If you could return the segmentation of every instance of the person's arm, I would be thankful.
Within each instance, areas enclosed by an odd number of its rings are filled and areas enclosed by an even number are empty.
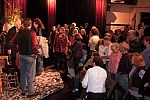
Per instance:
[[[14,45],[18,44],[17,41],[18,43],[17,36],[18,38],[18,33],[16,33],[14,37],[9,41],[9,45]]]
[[[101,56],[102,59],[109,59],[109,56]]]
[[[87,88],[88,83],[89,71],[87,71],[84,77],[82,82],[82,86],[83,88]]]
[[[52,32],[50,32],[50,34],[48,38],[48,44],[52,44],[51,38]]]
[[[90,47],[91,46],[92,38],[90,38],[88,43],[88,47]]]
[[[147,87],[149,85],[146,83],[150,82],[150,66],[146,71],[142,79],[141,84],[139,88],[138,93],[144,95],[144,87]]]
[[[142,81],[144,84],[150,82],[150,66],[146,71],[142,79]]]
[[[66,46],[65,53],[67,56],[68,50],[68,41],[69,41],[67,36],[66,35],[65,44]]]
[[[108,72],[109,76],[110,74],[112,66],[113,68],[112,63],[114,63],[112,59],[113,59],[113,55],[112,53],[109,57],[108,68]]]
[[[38,44],[37,37],[35,32],[32,32],[31,35],[31,40],[33,45],[32,46],[34,54],[38,54],[39,53],[38,48]]]

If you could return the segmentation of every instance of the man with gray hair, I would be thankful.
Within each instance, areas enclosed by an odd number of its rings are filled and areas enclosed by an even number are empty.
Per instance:
[[[11,50],[11,62],[14,66],[16,63],[16,58],[17,46],[14,44],[10,44],[10,42],[14,37],[19,30],[20,30],[21,26],[21,20],[20,19],[16,19],[14,23],[14,26],[10,29],[9,30],[7,34],[6,35],[6,46],[7,50]]]

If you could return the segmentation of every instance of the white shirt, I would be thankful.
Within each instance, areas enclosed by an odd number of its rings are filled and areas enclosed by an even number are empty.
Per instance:
[[[87,88],[86,92],[101,93],[105,93],[106,91],[105,87],[105,83],[107,76],[106,70],[102,68],[99,66],[95,66],[92,68],[88,69],[84,78],[82,82],[82,86],[85,88]]]
[[[95,47],[98,42],[100,38],[96,35],[92,36],[89,40],[89,46],[91,51],[96,51],[95,48]]]
[[[109,46],[100,45],[99,48],[99,52],[100,56],[110,56],[110,55],[112,51],[110,47],[111,47],[111,43]],[[103,63],[106,64],[106,61],[109,61],[109,59],[103,59]]]

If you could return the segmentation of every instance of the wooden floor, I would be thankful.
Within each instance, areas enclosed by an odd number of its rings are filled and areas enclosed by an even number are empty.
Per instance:
[[[74,88],[73,85],[72,79],[68,77],[65,75],[61,75],[64,82],[64,88],[57,92],[53,94],[48,96],[49,97],[47,97],[42,100],[76,100],[77,96],[76,94],[72,92],[73,88]]]

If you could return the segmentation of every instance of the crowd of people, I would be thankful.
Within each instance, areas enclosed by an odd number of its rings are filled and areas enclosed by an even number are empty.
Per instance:
[[[41,75],[44,68],[43,61],[44,56],[49,59],[52,66],[54,64],[54,69],[69,76],[73,74],[69,72],[68,61],[72,60],[73,63],[71,65],[74,71],[74,76],[71,77],[73,81],[76,92],[78,92],[80,85],[83,87],[82,90],[86,90],[87,94],[87,100],[105,100],[106,98],[107,87],[106,86],[106,80],[109,78],[117,82],[122,89],[121,96],[120,94],[119,98],[124,99],[128,93],[132,94],[137,100],[142,100],[143,97],[146,100],[150,100],[150,77],[149,73],[150,67],[150,38],[146,32],[142,31],[135,31],[130,27],[126,27],[122,30],[118,29],[114,32],[111,30],[109,30],[105,33],[100,33],[98,28],[95,26],[89,27],[87,22],[84,26],[77,27],[76,23],[73,22],[71,25],[65,24],[62,26],[58,24],[57,26],[53,26],[51,32],[47,35],[45,32],[45,28],[42,22],[39,18],[35,18],[32,22],[30,18],[24,18],[21,22],[20,18],[16,20],[13,28],[5,30],[1,33],[1,40],[6,39],[2,42],[5,42],[6,50],[11,50],[11,63],[16,65],[17,53],[19,56],[19,64],[20,76],[22,95],[25,95],[26,79],[27,77],[28,87],[28,96],[35,96],[34,87],[34,81],[35,75]],[[46,44],[49,48],[44,48]],[[45,51],[48,52],[45,56]],[[45,37],[45,39],[42,38]]]

